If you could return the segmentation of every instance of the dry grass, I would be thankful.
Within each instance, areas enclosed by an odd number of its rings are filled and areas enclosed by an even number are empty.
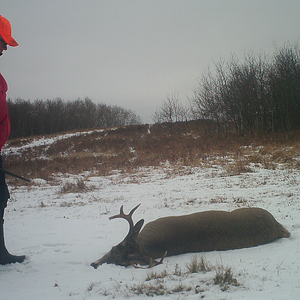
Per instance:
[[[191,259],[191,260],[186,266],[188,273],[200,273],[200,272],[204,273],[208,272],[212,270],[212,266],[206,259],[203,255],[200,258],[196,255],[194,255]]]
[[[215,285],[219,285],[222,291],[224,291],[228,290],[230,286],[238,286],[240,285],[235,277],[231,268],[229,267],[224,267],[223,265],[219,265],[216,269],[215,272],[214,283]]]
[[[160,272],[154,272],[156,271],[149,272],[146,276],[145,282],[146,281],[150,281],[154,279],[162,279],[168,276],[168,272],[165,270],[164,270]]]
[[[232,286],[240,286],[231,267],[224,267],[222,263],[215,266],[205,259],[204,255],[200,256],[194,255],[189,263],[186,264],[186,268],[183,272],[179,265],[175,265],[175,270],[173,273],[169,273],[166,269],[159,272],[152,270],[147,275],[144,282],[126,287],[134,294],[150,296],[172,295],[177,294],[196,293],[195,294],[201,293],[201,298],[203,298],[206,287],[212,284],[219,286],[222,291],[226,291]],[[206,280],[202,277],[201,282],[195,286],[190,286],[190,278],[196,279],[195,278],[196,273],[208,274]]]
[[[217,135],[214,124],[208,121],[194,121],[181,123],[129,126],[101,131],[97,130],[75,136],[70,136],[50,144],[39,145],[32,148],[22,148],[15,154],[4,151],[5,168],[22,176],[33,178],[41,178],[51,182],[55,180],[55,174],[78,174],[88,171],[95,175],[109,175],[114,169],[132,173],[139,167],[159,166],[166,163],[179,170],[184,166],[208,166],[219,165],[224,168],[226,175],[236,175],[247,172],[252,172],[255,166],[261,166],[265,168],[272,169],[281,164],[289,167],[300,168],[300,135],[297,133],[242,137],[233,134],[229,135]],[[9,140],[9,147],[20,147],[32,143],[32,139]],[[17,184],[16,180],[10,177],[11,183]],[[34,137],[38,139],[43,137]]]
[[[81,178],[79,179],[77,179],[76,182],[67,182],[62,186],[60,190],[60,194],[73,193],[80,193],[84,192],[88,190],[88,188],[85,183],[85,181]]]

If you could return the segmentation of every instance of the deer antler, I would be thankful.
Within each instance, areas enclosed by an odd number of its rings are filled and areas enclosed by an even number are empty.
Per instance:
[[[141,204],[142,203],[140,203],[130,211],[130,213],[126,215],[123,210],[123,204],[120,209],[120,213],[117,215],[116,215],[109,217],[109,221],[110,220],[117,218],[121,218],[126,219],[129,223],[130,226],[128,235],[126,236],[130,236],[129,235],[132,230],[134,226],[134,223],[132,219],[132,216],[135,211]]]

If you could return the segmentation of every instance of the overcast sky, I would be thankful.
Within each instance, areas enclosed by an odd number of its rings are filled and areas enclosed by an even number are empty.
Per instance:
[[[272,54],[275,49],[275,44],[280,47],[286,42],[295,43],[300,39],[300,0],[294,0],[105,0],[5,0],[0,4],[0,14],[10,20],[13,30],[13,36],[21,46],[14,48],[9,48],[0,59],[0,68],[9,85],[9,97],[14,99],[19,97],[26,100],[62,98],[66,100],[88,97],[95,102],[121,106],[134,111],[146,122],[151,122],[151,117],[166,97],[178,93],[181,101],[185,102],[187,97],[191,97],[197,84],[197,79],[209,68],[214,69],[214,63],[222,59],[228,60],[233,52],[242,59],[244,54],[250,50]]]

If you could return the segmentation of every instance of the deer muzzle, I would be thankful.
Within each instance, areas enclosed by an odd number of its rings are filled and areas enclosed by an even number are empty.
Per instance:
[[[96,269],[101,265],[105,263],[111,263],[111,253],[109,252],[106,254],[101,258],[97,260],[92,263],[91,262],[91,266],[95,268]]]

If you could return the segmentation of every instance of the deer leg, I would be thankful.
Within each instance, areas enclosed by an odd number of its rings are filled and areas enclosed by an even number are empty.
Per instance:
[[[136,254],[138,255],[130,255],[129,257],[130,259],[133,258],[130,261],[131,265],[136,268],[144,269],[151,268],[163,263],[163,261],[167,254],[167,251],[166,251],[162,258],[158,261],[150,257],[151,256],[142,255]],[[148,267],[141,267],[137,266],[137,264],[133,262],[135,261],[139,261],[141,260],[146,262],[149,264]]]

